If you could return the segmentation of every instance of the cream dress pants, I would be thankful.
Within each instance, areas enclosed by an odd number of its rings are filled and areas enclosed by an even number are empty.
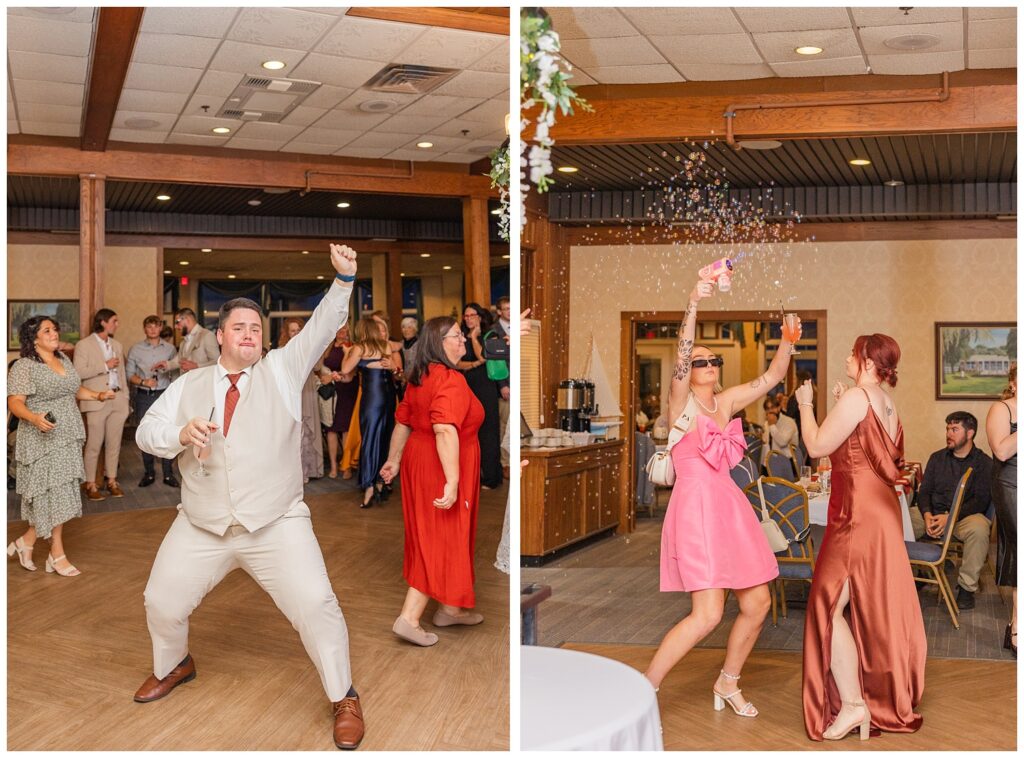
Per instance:
[[[275,521],[251,534],[243,526],[231,526],[222,537],[192,525],[181,510],[159,548],[144,595],[148,626],[152,638],[155,676],[165,678],[188,654],[188,618],[204,597],[230,572],[239,567],[249,574],[271,597],[297,631],[332,703],[344,698],[352,684],[346,623],[328,577],[319,545],[312,530],[308,507],[301,503]]]

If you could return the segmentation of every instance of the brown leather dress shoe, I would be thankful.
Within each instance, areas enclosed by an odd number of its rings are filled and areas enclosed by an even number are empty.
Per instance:
[[[124,496],[124,494],[116,480],[108,480],[106,485],[106,489],[112,497],[119,498]]]
[[[86,498],[92,501],[101,501],[106,499],[106,495],[105,497],[94,484],[90,486],[86,486],[84,493]]]
[[[162,679],[157,679],[155,674],[150,675],[133,697],[135,702],[146,703],[165,697],[177,686],[195,679],[196,673],[194,661],[188,654],[185,659],[166,676]]]
[[[340,701],[332,703],[335,720],[333,731],[334,742],[337,748],[346,750],[357,749],[364,735],[364,723],[359,698],[358,697],[347,697]]]

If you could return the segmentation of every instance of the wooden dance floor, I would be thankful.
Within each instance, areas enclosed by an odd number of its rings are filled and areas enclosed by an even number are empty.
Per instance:
[[[297,634],[263,591],[241,570],[231,573],[207,598],[191,618],[190,647],[197,664],[197,678],[158,702],[137,705],[131,697],[151,671],[151,651],[142,595],[155,552],[176,511],[164,508],[89,515],[69,523],[64,532],[68,553],[84,574],[73,579],[43,573],[46,549],[41,541],[35,555],[38,571],[30,573],[8,560],[8,750],[333,750],[331,707]],[[313,524],[348,625],[355,684],[360,694],[367,726],[361,750],[507,750],[509,742],[509,579],[493,566],[502,526],[507,488],[483,492],[477,546],[477,607],[487,619],[481,626],[437,629],[441,641],[433,648],[419,648],[399,640],[390,632],[406,591],[402,578],[403,530],[398,492],[383,506],[360,510],[352,493],[308,495]],[[24,530],[25,521],[8,524],[8,542]]]
[[[862,744],[855,735],[838,742],[811,742],[804,731],[801,701],[801,655],[795,652],[755,650],[744,668],[742,686],[745,695],[758,707],[760,714],[756,719],[739,718],[728,707],[722,712],[714,712],[711,689],[722,663],[724,650],[694,648],[666,679],[658,692],[665,750],[709,751],[896,750],[1014,750],[1016,746],[1016,662],[931,658],[927,662],[924,698],[918,710],[924,717],[924,726],[916,734],[883,734]],[[656,648],[644,645],[565,644],[564,648],[588,652],[617,660],[644,671]]]

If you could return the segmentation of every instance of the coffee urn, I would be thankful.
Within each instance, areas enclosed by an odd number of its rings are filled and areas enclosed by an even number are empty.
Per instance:
[[[559,383],[557,399],[558,425],[561,430],[573,432],[584,431],[582,411],[584,400],[584,386],[579,380],[567,379]]]

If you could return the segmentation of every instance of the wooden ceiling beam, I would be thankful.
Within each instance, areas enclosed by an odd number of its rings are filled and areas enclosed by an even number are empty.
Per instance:
[[[380,20],[495,34],[509,36],[510,32],[510,21],[507,7],[504,10],[504,16],[489,12],[477,12],[467,9],[412,7],[353,7],[348,10],[346,15],[350,16]]]
[[[189,146],[110,143],[104,152],[81,151],[75,139],[10,135],[8,141],[8,174],[54,176],[103,175],[109,180],[141,181],[252,187],[269,187],[407,195],[455,197],[497,197],[497,190],[491,189],[489,177],[469,174],[468,166],[462,164],[426,163],[320,156],[260,151],[237,151]]]
[[[111,129],[141,23],[144,9],[127,7],[101,7],[99,12],[89,80],[85,98],[84,113],[81,132],[81,149],[88,151],[102,151],[106,149]]]
[[[665,90],[651,94],[638,87],[634,97],[622,97],[621,90],[607,98],[587,92],[593,88],[580,88],[595,110],[591,114],[577,110],[573,117],[561,119],[551,132],[559,145],[660,142],[687,139],[720,139],[725,137],[725,110],[732,105],[837,101],[921,96],[923,90],[939,91],[940,77],[934,76],[929,87],[921,87],[921,76],[906,85],[889,89],[850,88],[845,90],[780,91],[777,84],[765,84],[761,92],[736,93],[723,86],[719,92],[708,92],[704,82],[695,94],[670,94]],[[776,139],[1012,130],[1016,129],[1016,82],[969,84],[951,75],[950,98],[945,102],[823,106],[766,110],[744,110],[734,119],[737,139]]]

